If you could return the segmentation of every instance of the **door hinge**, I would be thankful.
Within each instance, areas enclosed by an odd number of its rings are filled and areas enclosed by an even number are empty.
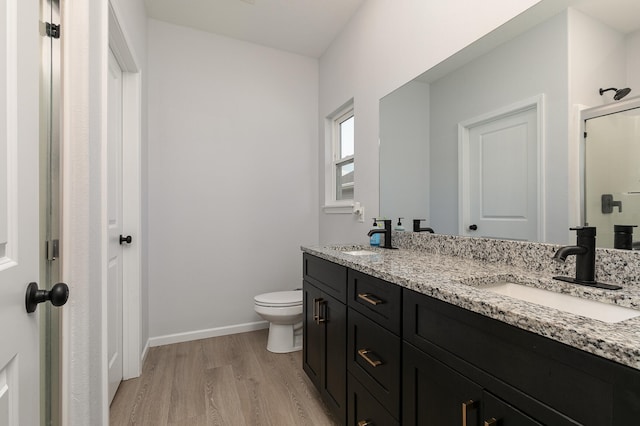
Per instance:
[[[59,240],[57,239],[53,239],[55,240],[50,240],[46,241],[46,257],[48,261],[52,261],[56,260],[59,256]]]
[[[46,32],[47,36],[48,36],[55,39],[59,39],[60,37],[60,25],[58,25],[51,23],[47,22],[45,23],[46,27]]]
[[[584,137],[586,140],[587,136],[587,132],[584,132]]]

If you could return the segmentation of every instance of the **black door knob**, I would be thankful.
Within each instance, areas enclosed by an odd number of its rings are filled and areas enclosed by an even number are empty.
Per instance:
[[[69,295],[69,287],[64,283],[55,284],[50,290],[39,290],[36,282],[30,282],[27,288],[25,300],[26,312],[31,313],[35,311],[38,304],[49,300],[55,306],[62,306],[67,302]]]
[[[119,241],[121,245],[126,242],[127,244],[131,244],[132,242],[132,238],[130,235],[125,237],[122,235],[120,235]]]
[[[473,224],[469,226],[468,229],[472,231],[474,231],[478,229],[478,228],[476,224]]]

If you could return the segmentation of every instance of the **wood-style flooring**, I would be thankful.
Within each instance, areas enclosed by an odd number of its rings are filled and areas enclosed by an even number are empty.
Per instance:
[[[272,425],[276,426],[299,425],[336,425],[316,390],[302,369],[301,351],[287,354],[273,354],[266,350],[267,329],[252,332],[150,348],[141,377],[122,382],[111,406],[110,413],[110,425],[148,425],[152,426],[195,425]]]

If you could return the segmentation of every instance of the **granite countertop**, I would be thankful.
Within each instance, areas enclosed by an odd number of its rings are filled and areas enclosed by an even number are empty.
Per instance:
[[[391,250],[353,245],[334,246],[303,246],[302,251],[325,259],[486,316],[636,369],[640,369],[640,316],[616,323],[608,323],[486,291],[483,287],[495,283],[508,281],[568,294],[579,297],[640,310],[640,287],[622,284],[623,289],[615,291],[598,289],[562,282],[552,279],[553,274],[507,265],[409,249]],[[354,256],[343,252],[357,249],[373,251],[374,255]]]

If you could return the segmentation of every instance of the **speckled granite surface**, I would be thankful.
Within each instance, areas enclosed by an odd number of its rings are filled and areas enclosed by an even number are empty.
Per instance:
[[[624,288],[617,291],[603,290],[566,283],[551,279],[555,275],[573,276],[575,263],[559,264],[551,259],[559,245],[529,243],[406,232],[394,234],[394,245],[399,250],[389,250],[358,245],[348,245],[317,247],[303,246],[303,251],[461,307],[484,315],[634,368],[640,369],[640,317],[612,324],[492,293],[482,289],[483,285],[499,282],[509,281],[640,310],[640,253],[601,249],[597,253],[597,280],[620,285]],[[375,255],[353,256],[343,252],[357,249],[373,250]]]

